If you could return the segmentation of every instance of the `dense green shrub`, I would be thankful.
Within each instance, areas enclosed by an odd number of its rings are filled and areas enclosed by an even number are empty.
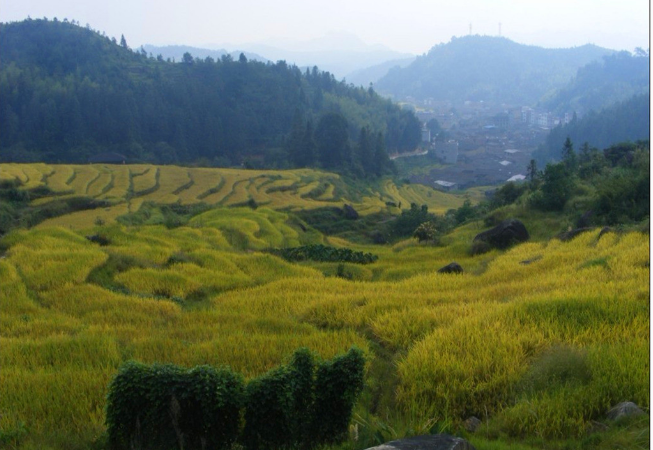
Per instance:
[[[367,264],[375,262],[379,257],[373,254],[356,251],[346,248],[339,248],[317,244],[313,244],[304,246],[271,250],[272,253],[285,259],[292,262],[310,260],[324,262],[347,262],[361,264]]]
[[[411,203],[410,209],[402,211],[401,215],[393,222],[392,232],[395,237],[404,237],[411,236],[412,234],[419,225],[425,222],[435,221],[436,216],[428,211],[427,205],[422,205],[421,207],[414,203]]]
[[[243,379],[227,368],[218,369],[207,366],[200,366],[189,370],[170,365],[156,365],[148,366],[129,361],[121,369],[110,385],[107,401],[107,415],[106,420],[110,447],[116,449],[140,448],[147,449],[162,449],[175,448],[184,449],[229,448],[238,436],[241,409],[243,402]]]

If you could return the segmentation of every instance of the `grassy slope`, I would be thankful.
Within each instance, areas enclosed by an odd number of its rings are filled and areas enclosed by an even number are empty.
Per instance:
[[[309,346],[326,358],[356,343],[370,356],[367,389],[356,416],[357,441],[346,442],[342,448],[365,448],[378,440],[443,429],[454,432],[469,415],[490,419],[473,441],[477,448],[607,448],[640,446],[647,422],[616,426],[606,433],[587,434],[591,420],[601,420],[607,407],[629,399],[648,409],[649,237],[636,233],[607,235],[598,240],[598,231],[582,235],[570,242],[549,241],[554,217],[530,217],[534,241],[509,250],[472,257],[467,253],[471,239],[481,228],[480,222],[468,224],[443,239],[443,247],[432,247],[405,241],[392,246],[358,245],[301,229],[289,214],[266,208],[218,208],[195,216],[188,225],[170,230],[160,226],[93,225],[79,232],[43,225],[31,231],[17,231],[3,238],[7,258],[0,260],[0,367],[0,430],[0,438],[25,448],[84,448],[102,436],[106,386],[119,365],[127,359],[185,364],[228,364],[252,377],[282,362],[297,346]],[[380,255],[378,262],[364,266],[346,264],[343,272],[354,281],[335,277],[337,263],[290,264],[257,249],[324,241]],[[311,171],[278,172],[278,178],[242,171],[217,171],[226,181],[215,186],[237,185],[237,174],[247,181],[227,193],[239,201],[269,185],[294,186],[297,191],[311,183],[332,183],[334,191],[347,189],[331,178],[324,181]],[[439,275],[436,270],[455,259],[466,269],[465,275]],[[279,207],[312,200],[290,195],[293,191],[278,191],[284,197],[273,197]],[[82,238],[89,233],[103,234],[111,243],[103,248]],[[38,175],[24,165],[22,172],[32,184]],[[381,191],[397,200],[390,184]],[[39,173],[51,173],[53,166],[40,166]],[[159,186],[167,185],[165,177],[159,176]],[[519,262],[542,257],[529,265]]]

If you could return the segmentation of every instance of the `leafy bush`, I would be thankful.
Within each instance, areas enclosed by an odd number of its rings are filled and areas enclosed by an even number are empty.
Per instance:
[[[410,236],[420,224],[435,220],[435,215],[428,212],[428,208],[427,205],[422,205],[421,207],[414,203],[412,203],[410,209],[402,211],[401,215],[394,221],[392,231],[395,236],[400,237]]]
[[[243,402],[243,379],[227,368],[218,369],[208,366],[201,366],[188,370],[172,365],[156,365],[148,366],[134,362],[129,362],[123,365],[109,387],[106,420],[110,447],[117,449],[139,448],[148,449],[175,448],[185,449],[229,448],[238,436],[241,409]]]
[[[429,241],[435,242],[437,239],[437,234],[438,232],[433,222],[426,222],[421,224],[420,224],[414,232],[413,235],[414,238],[418,239],[418,242]]]
[[[361,264],[367,264],[375,262],[378,258],[378,256],[370,253],[366,253],[345,248],[339,248],[317,244],[305,246],[271,250],[272,253],[289,261],[304,261],[308,260],[324,262],[347,262]]]
[[[531,197],[532,202],[534,207],[547,211],[558,211],[563,209],[567,201],[571,197],[575,184],[573,175],[567,168],[563,162],[556,164],[547,164],[543,174],[543,182],[538,192]]]

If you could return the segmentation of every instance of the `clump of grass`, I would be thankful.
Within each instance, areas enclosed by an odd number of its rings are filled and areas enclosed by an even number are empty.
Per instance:
[[[522,379],[520,383],[520,391],[532,395],[542,391],[550,390],[557,386],[572,384],[583,385],[589,383],[592,377],[590,366],[587,360],[587,354],[583,350],[561,345],[556,345],[547,350],[534,360],[525,376]]]

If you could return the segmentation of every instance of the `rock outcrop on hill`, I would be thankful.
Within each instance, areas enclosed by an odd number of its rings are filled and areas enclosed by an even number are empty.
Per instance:
[[[503,221],[493,228],[485,231],[476,235],[473,241],[474,247],[480,250],[488,251],[493,248],[501,249],[505,249],[515,244],[527,241],[530,237],[526,228],[522,222],[516,219],[508,219]],[[483,253],[483,251],[476,251],[473,253]]]

